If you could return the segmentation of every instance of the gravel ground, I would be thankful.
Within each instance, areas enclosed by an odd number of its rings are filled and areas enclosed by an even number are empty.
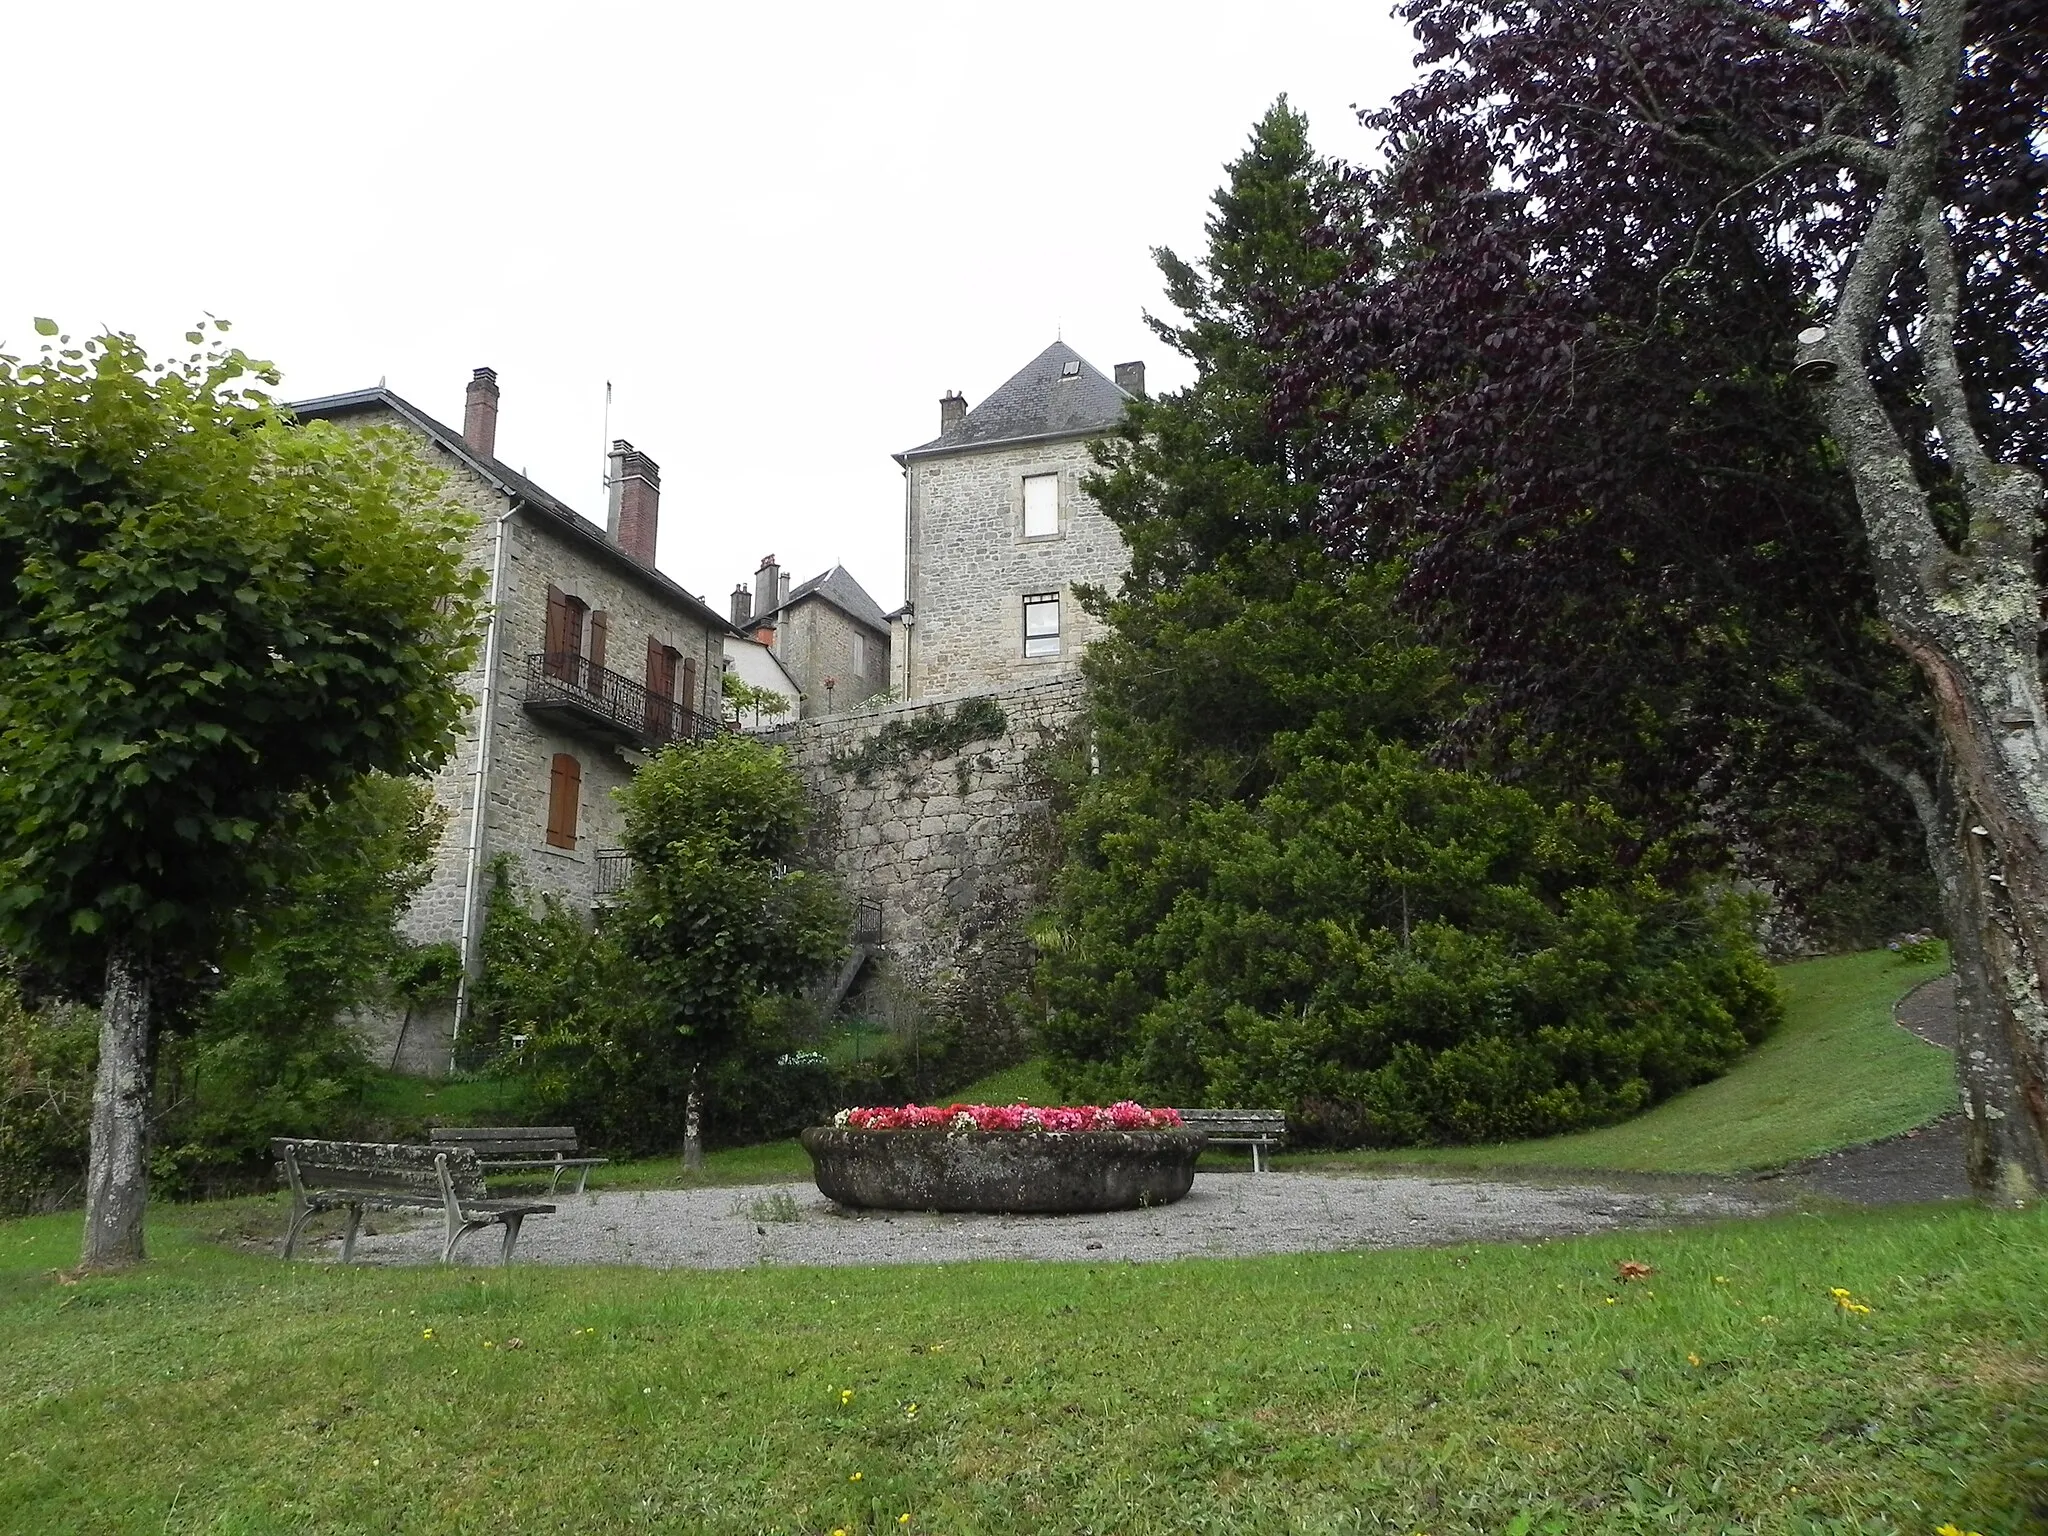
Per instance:
[[[1779,1204],[1768,1196],[1725,1190],[1623,1191],[1581,1183],[1550,1186],[1402,1176],[1334,1176],[1272,1172],[1200,1174],[1189,1197],[1168,1207],[1081,1216],[995,1216],[841,1211],[808,1184],[604,1194],[560,1198],[558,1212],[529,1219],[521,1236],[516,1263],[630,1264],[661,1268],[739,1268],[761,1264],[834,1266],[998,1259],[1121,1261],[1435,1245],[1461,1241],[1591,1233],[1716,1217],[1758,1214]],[[438,1225],[361,1238],[357,1261],[396,1264],[433,1262],[441,1240]],[[466,1238],[458,1260],[495,1263],[496,1232]]]

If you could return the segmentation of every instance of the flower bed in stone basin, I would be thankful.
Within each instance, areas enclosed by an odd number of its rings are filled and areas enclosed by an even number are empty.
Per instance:
[[[1101,1211],[1171,1203],[1187,1194],[1206,1136],[1182,1127],[1178,1113],[1125,1102],[1105,1107],[945,1106],[863,1107],[840,1112],[832,1126],[813,1127],[802,1134],[820,1192],[844,1207],[1033,1215]]]
[[[1023,1105],[993,1106],[955,1103],[947,1106],[858,1107],[839,1111],[833,1125],[863,1130],[942,1129],[956,1131],[1016,1132],[1029,1131],[1061,1132],[1162,1130],[1181,1127],[1180,1113],[1173,1108],[1150,1109],[1128,1100],[1105,1106],[1038,1107]]]

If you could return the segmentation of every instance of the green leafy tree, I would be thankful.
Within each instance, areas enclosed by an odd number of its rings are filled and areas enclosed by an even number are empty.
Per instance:
[[[1169,296],[1187,320],[1154,328],[1196,365],[1196,383],[1181,393],[1134,405],[1092,488],[1133,553],[1121,590],[1091,598],[1111,626],[1084,661],[1093,686],[1094,773],[1077,778],[1041,973],[1051,1010],[1043,1032],[1057,1079],[1072,1093],[1291,1106],[1309,1134],[1333,1141],[1431,1141],[1526,1134],[1615,1118],[1719,1069],[1777,1016],[1767,977],[1728,907],[1659,883],[1660,857],[1599,804],[1557,805],[1441,763],[1447,725],[1466,704],[1444,659],[1395,608],[1399,569],[1326,555],[1315,522],[1321,487],[1312,428],[1287,426],[1273,409],[1271,336],[1312,285],[1343,280],[1337,258],[1315,232],[1343,215],[1334,177],[1309,148],[1304,121],[1282,100],[1262,120],[1218,196],[1202,266],[1160,253]],[[1369,380],[1324,403],[1350,434],[1397,430],[1405,402]]]
[[[612,922],[621,947],[643,972],[662,1051],[657,1067],[685,1086],[685,1160],[694,1162],[700,1142],[700,1086],[707,1070],[741,1053],[763,1000],[797,992],[845,952],[848,911],[832,878],[798,867],[812,815],[806,791],[779,751],[735,735],[667,748],[619,793],[633,872]]]
[[[594,1127],[612,1145],[654,1151],[682,1136],[687,1159],[697,1156],[706,1093],[760,1099],[778,1052],[789,1050],[788,1004],[845,950],[848,913],[834,880],[798,867],[811,815],[805,790],[776,749],[730,734],[662,751],[620,794],[633,871],[620,900],[592,931],[557,900],[525,905],[503,866],[497,872],[483,944],[484,969],[476,992],[479,1030],[506,1051],[514,1034],[527,1037],[517,1059],[532,1079],[535,1098]]]
[[[101,1040],[92,1122],[83,1261],[105,1267],[141,1259],[153,987],[212,962],[229,940],[234,916],[275,883],[264,836],[308,796],[321,801],[369,771],[410,774],[445,758],[464,703],[455,682],[474,645],[478,583],[462,562],[466,515],[436,499],[437,478],[398,436],[292,422],[261,390],[277,373],[192,331],[189,357],[153,366],[133,337],[55,338],[34,359],[0,358],[0,646],[0,944],[100,994]]]

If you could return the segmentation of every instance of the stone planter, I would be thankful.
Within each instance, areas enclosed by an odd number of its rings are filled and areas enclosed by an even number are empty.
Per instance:
[[[1068,1213],[1137,1208],[1177,1201],[1188,1192],[1206,1135],[1191,1130],[1051,1132],[959,1132],[940,1129],[888,1130],[815,1127],[803,1131],[800,1141],[813,1160],[816,1185],[829,1199],[848,1207],[927,1211],[1010,1213]]]

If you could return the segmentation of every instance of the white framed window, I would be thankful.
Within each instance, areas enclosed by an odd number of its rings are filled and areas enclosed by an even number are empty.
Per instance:
[[[1024,641],[1023,652],[1026,658],[1056,656],[1060,654],[1060,599],[1057,593],[1027,594],[1023,599]]]
[[[1026,538],[1055,537],[1060,532],[1058,487],[1059,479],[1057,473],[1028,475],[1023,478],[1024,534]]]

